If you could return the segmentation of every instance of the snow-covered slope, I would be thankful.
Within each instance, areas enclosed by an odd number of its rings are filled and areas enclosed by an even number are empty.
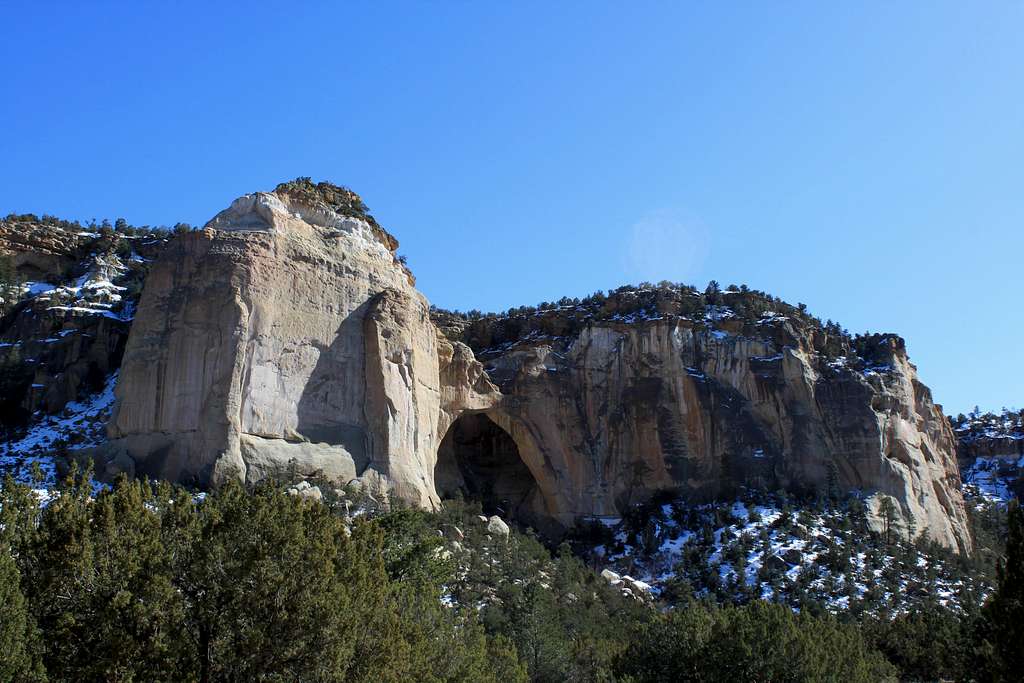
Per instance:
[[[955,558],[938,548],[923,549],[899,540],[895,527],[889,537],[868,530],[862,505],[857,502],[829,509],[815,509],[813,505],[800,506],[768,496],[752,496],[743,501],[694,507],[678,502],[643,511],[624,521],[602,520],[592,531],[604,540],[591,551],[593,565],[635,578],[671,602],[690,593],[726,602],[762,599],[784,602],[798,608],[813,602],[832,611],[848,610],[861,611],[903,610],[917,601],[931,599],[955,608],[974,602],[990,588],[980,572],[965,571]]]
[[[969,502],[978,498],[1004,505],[1016,497],[1012,489],[1024,474],[1024,456],[1010,455],[1006,456],[978,456],[962,470],[962,476],[965,498]]]
[[[958,442],[958,453],[965,496],[968,502],[990,501],[1005,505],[1011,498],[1020,497],[1024,489],[1024,411],[1010,410],[1004,408],[1000,413],[982,413],[977,409],[967,416],[960,415],[951,420]]]
[[[74,451],[97,446],[105,440],[105,428],[113,403],[117,372],[108,377],[101,391],[83,400],[70,402],[58,415],[38,415],[29,428],[16,433],[10,441],[0,441],[0,475],[9,473],[19,482],[32,484],[41,494],[47,495],[57,484],[57,460],[59,456],[74,455]]]

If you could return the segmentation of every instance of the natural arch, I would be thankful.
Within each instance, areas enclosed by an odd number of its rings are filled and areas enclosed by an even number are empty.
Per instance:
[[[536,480],[520,456],[519,450],[511,435],[483,413],[461,415],[451,426],[441,443],[434,475],[436,492],[441,499],[459,496],[480,501],[485,513],[526,522],[535,520],[541,494]]]

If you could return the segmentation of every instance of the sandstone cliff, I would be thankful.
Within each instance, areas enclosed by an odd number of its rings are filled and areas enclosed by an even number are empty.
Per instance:
[[[886,496],[894,502],[903,534],[925,534],[948,547],[968,549],[971,543],[963,505],[952,430],[908,359],[902,339],[880,334],[854,341],[831,325],[822,326],[798,309],[756,312],[759,297],[717,295],[715,305],[694,291],[651,288],[645,291],[629,290],[589,305],[549,306],[546,310],[461,322],[442,315],[438,320],[453,337],[470,340],[506,398],[488,414],[511,434],[542,491],[548,512],[565,523],[580,515],[613,516],[660,491],[674,491],[699,502],[731,496],[739,486],[807,492],[854,491],[866,496],[876,527],[882,527],[880,508]]]
[[[860,492],[880,525],[883,500],[893,501],[899,526],[906,535],[924,533],[954,550],[970,548],[951,429],[907,358],[902,340],[890,334],[856,338],[762,293],[745,290],[701,292],[676,285],[619,290],[615,295],[472,320],[433,311],[394,252],[398,242],[373,221],[355,194],[331,185],[300,181],[240,198],[200,231],[177,237],[154,265],[146,283],[124,355],[107,457],[140,473],[204,485],[235,476],[247,480],[317,474],[342,483],[354,480],[425,506],[459,493],[479,498],[492,510],[547,528],[564,528],[584,516],[617,516],[660,491],[702,501],[730,495],[742,486],[810,492]]]
[[[235,475],[251,482],[267,476],[321,475],[342,483],[359,478],[375,489],[389,489],[419,505],[437,503],[432,480],[437,449],[451,411],[490,405],[498,394],[486,380],[455,388],[443,386],[441,377],[467,379],[473,374],[471,354],[437,335],[425,298],[413,288],[411,274],[393,255],[398,243],[366,214],[357,196],[341,187],[298,182],[238,199],[202,230],[178,237],[167,248],[149,275],[127,346],[117,391],[118,403],[109,428],[112,450],[128,454],[140,473],[207,485]]]

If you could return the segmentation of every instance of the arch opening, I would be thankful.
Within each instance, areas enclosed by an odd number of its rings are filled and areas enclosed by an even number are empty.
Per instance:
[[[536,480],[522,459],[517,446],[511,435],[483,413],[463,414],[452,424],[440,445],[434,476],[436,492],[441,499],[460,497],[479,501],[485,513],[528,523],[536,520],[541,493]]]

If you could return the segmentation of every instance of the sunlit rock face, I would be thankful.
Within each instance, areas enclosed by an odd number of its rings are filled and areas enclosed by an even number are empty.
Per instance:
[[[581,515],[614,516],[659,492],[673,492],[700,502],[732,496],[741,487],[825,494],[830,487],[865,496],[873,525],[883,527],[882,502],[888,497],[894,504],[897,526],[904,535],[925,535],[952,549],[969,549],[971,542],[964,511],[953,434],[943,414],[917,376],[899,337],[883,337],[872,368],[855,370],[816,352],[814,336],[783,320],[765,321],[757,335],[744,334],[728,321],[699,325],[689,320],[658,316],[652,320],[589,322],[570,334],[527,338],[480,352],[489,374],[505,396],[494,419],[516,437],[520,453],[540,482],[548,511],[566,522]]]
[[[487,405],[478,393],[498,395],[477,368],[475,385],[455,388],[442,386],[442,375],[470,379],[473,367],[451,368],[453,361],[472,366],[472,354],[437,336],[425,298],[413,288],[411,275],[393,256],[398,243],[367,217],[340,213],[335,196],[281,189],[241,197],[200,231],[177,237],[155,265],[148,278],[124,356],[115,414],[109,427],[112,449],[127,452],[141,473],[206,485],[234,476],[250,482],[263,478],[319,474],[343,484],[359,476],[376,488],[387,488],[420,505],[436,503],[432,474],[447,410],[459,411],[461,404]]]
[[[178,236],[165,249],[147,279],[126,347],[109,434],[109,462],[131,462],[136,472],[205,486],[225,480],[320,475],[342,484],[356,479],[371,490],[394,493],[416,505],[435,506],[443,494],[476,497],[492,512],[556,531],[590,516],[615,516],[661,492],[708,502],[747,486],[808,492],[836,489],[863,494],[877,526],[894,513],[904,535],[924,534],[953,549],[970,548],[951,429],[907,358],[901,338],[881,335],[867,365],[847,366],[818,328],[781,315],[736,316],[723,304],[696,311],[684,291],[661,295],[651,316],[614,312],[612,319],[568,318],[559,311],[544,312],[545,333],[510,334],[508,317],[450,326],[415,288],[412,276],[395,256],[398,243],[368,216],[357,195],[336,186],[298,182],[240,198],[200,231]]]

